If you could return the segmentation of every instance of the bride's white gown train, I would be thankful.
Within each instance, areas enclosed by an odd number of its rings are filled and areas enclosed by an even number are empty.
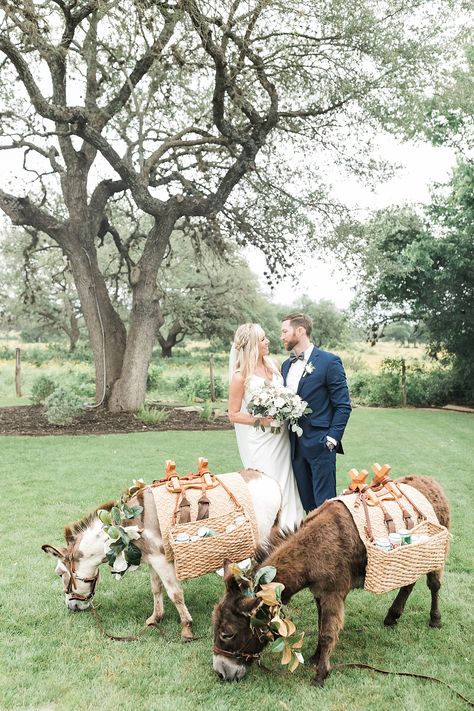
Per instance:
[[[280,517],[280,526],[292,528],[300,524],[304,516],[304,510],[301,503],[291,463],[290,444],[287,428],[283,425],[280,434],[272,434],[269,428],[263,431],[250,425],[234,423],[240,457],[244,468],[258,469],[268,475],[280,484],[282,495],[282,511]],[[252,392],[264,384],[265,379],[257,375],[252,375],[249,380],[244,395],[240,412],[248,413],[247,405]],[[273,383],[282,383],[281,377],[274,374]]]

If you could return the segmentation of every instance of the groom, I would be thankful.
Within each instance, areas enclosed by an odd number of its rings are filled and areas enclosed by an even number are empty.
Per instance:
[[[282,373],[285,385],[307,402],[312,412],[300,419],[298,423],[304,432],[300,437],[290,430],[292,464],[302,504],[306,512],[311,511],[328,499],[336,496],[336,453],[343,453],[341,440],[351,411],[351,406],[345,372],[340,357],[319,349],[311,343],[312,320],[308,315],[301,313],[291,313],[283,318],[281,326],[281,338],[286,350],[292,354],[282,365]]]

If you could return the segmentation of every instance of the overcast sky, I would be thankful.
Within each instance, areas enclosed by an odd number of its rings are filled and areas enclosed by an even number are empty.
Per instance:
[[[434,147],[429,144],[416,143],[400,143],[392,136],[385,136],[379,140],[381,156],[403,166],[393,178],[378,186],[374,192],[356,180],[339,180],[334,186],[334,194],[339,200],[343,201],[361,217],[372,209],[378,209],[393,205],[428,202],[430,195],[430,185],[436,182],[447,182],[455,162],[455,156],[453,150],[443,147]],[[279,303],[290,304],[297,298],[307,294],[312,300],[329,299],[341,308],[347,307],[353,296],[352,288],[354,277],[337,265],[337,255],[331,260],[320,261],[315,254],[314,259],[306,260],[300,269],[299,274],[292,274],[277,286],[272,292],[272,300]],[[252,269],[260,276],[263,290],[268,293],[262,273],[265,268],[264,257],[254,249],[246,254]]]

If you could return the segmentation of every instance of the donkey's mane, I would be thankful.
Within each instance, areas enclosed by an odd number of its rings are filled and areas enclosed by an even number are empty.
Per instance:
[[[104,509],[110,511],[116,503],[115,501],[110,501],[101,505],[81,519],[68,525],[66,525],[64,531],[66,540],[68,541],[86,530],[97,517],[97,513],[100,509]]]
[[[254,567],[255,569],[277,548],[286,542],[295,534],[296,530],[292,530],[287,528],[283,529],[276,525],[272,529],[267,540],[258,546],[253,557],[255,562]]]

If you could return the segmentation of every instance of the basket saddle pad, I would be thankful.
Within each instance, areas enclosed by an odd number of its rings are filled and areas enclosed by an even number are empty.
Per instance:
[[[166,557],[168,561],[173,561],[173,553],[167,533],[172,524],[172,519],[176,504],[176,500],[179,495],[168,491],[166,485],[151,487],[154,499]],[[225,485],[232,493],[241,506],[248,518],[251,525],[255,541],[259,541],[258,531],[253,502],[245,482],[239,472],[233,472],[217,475],[217,479],[222,479]],[[212,528],[212,518],[234,512],[235,504],[221,485],[214,488],[206,490],[206,495],[210,501],[209,510],[209,518],[202,520],[203,525]],[[191,522],[197,519],[198,501],[202,494],[202,489],[189,488],[185,490],[186,497],[190,503]],[[179,523],[179,514],[176,522]]]
[[[337,496],[333,500],[341,501],[347,508],[352,516],[362,541],[367,547],[370,543],[366,528],[366,516],[362,504],[356,505],[358,500],[358,493]],[[422,513],[428,521],[439,524],[438,519],[432,506],[428,499],[416,489],[406,484],[397,484],[401,491],[406,494]],[[370,521],[373,533],[375,539],[388,536],[388,531],[384,521],[383,513],[380,506],[368,506]],[[396,531],[405,528],[402,511],[396,501],[384,500],[383,505],[393,518]],[[404,497],[402,501],[403,506],[410,514],[415,525],[417,524],[418,515],[406,498]]]

